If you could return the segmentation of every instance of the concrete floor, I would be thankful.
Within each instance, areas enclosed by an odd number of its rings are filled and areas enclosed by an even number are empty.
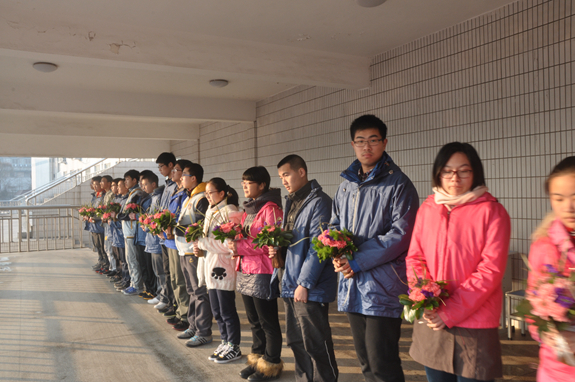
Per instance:
[[[243,360],[220,366],[206,360],[217,344],[195,349],[187,348],[161,315],[141,298],[125,296],[115,291],[106,277],[95,274],[90,268],[97,256],[88,249],[0,255],[0,381],[155,381],[241,381],[237,374],[244,366]],[[516,334],[514,340],[508,342],[502,329],[501,334],[503,347],[505,380],[534,381],[538,347],[534,341]],[[341,382],[363,380],[355,354],[348,322],[345,316],[337,311],[334,303],[331,321]],[[401,343],[401,355],[407,381],[426,381],[423,368],[409,357],[408,351],[411,340],[411,325],[405,323]],[[252,335],[239,297],[238,309],[242,323],[242,353],[249,354]],[[283,356],[286,366],[280,381],[294,381],[293,353],[284,345]],[[215,338],[219,334],[214,322]]]

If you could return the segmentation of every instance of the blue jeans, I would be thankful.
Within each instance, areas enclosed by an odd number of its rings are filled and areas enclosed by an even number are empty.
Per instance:
[[[437,370],[427,367],[425,367],[426,374],[427,376],[428,382],[472,382],[479,381],[481,380],[466,378],[445,372]],[[493,382],[494,380],[489,381],[481,381],[482,382]]]

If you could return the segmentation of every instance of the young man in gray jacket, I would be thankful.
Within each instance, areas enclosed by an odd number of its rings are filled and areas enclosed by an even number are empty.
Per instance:
[[[293,231],[292,246],[275,251],[272,247],[269,251],[270,255],[285,258],[285,270],[282,277],[280,269],[275,269],[274,277],[281,277],[281,296],[284,300],[286,321],[286,343],[293,350],[295,362],[295,376],[297,382],[317,382],[338,381],[338,368],[335,358],[331,330],[328,317],[329,304],[335,300],[337,287],[337,278],[331,261],[320,262],[311,244],[312,238],[319,236],[326,227],[330,217],[332,200],[322,189],[316,180],[308,180],[306,163],[299,155],[289,155],[280,161],[277,167],[279,176],[288,193],[282,228]]]

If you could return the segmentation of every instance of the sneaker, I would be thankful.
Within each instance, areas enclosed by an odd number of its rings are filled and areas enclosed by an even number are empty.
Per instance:
[[[153,307],[159,311],[162,310],[168,306],[166,303],[160,302]]]
[[[229,345],[228,344],[228,343],[223,340],[222,341],[220,345],[219,345],[212,355],[211,354],[208,358],[209,361],[215,361],[221,353],[225,351]]]
[[[137,289],[133,287],[130,287],[126,289],[122,292],[125,295],[136,295],[138,294],[138,290]]]
[[[178,323],[179,321],[180,323],[180,319],[174,316],[174,317],[169,318],[166,322],[171,325],[174,325]]]
[[[234,344],[228,343],[228,345],[225,349],[225,350],[220,353],[217,358],[214,362],[218,364],[222,364],[230,362],[238,359],[242,357],[241,351],[239,346]]]
[[[139,297],[143,297],[147,296],[146,292],[142,292],[138,294]]]
[[[145,300],[149,300],[147,301],[154,299],[155,297],[154,295],[148,292],[143,292],[147,295],[143,296],[144,301]]]
[[[111,278],[110,283],[114,283],[114,284],[119,282],[123,279],[122,278],[121,276],[115,276]]]
[[[189,328],[176,336],[179,339],[189,339],[195,336],[195,332],[191,330]],[[187,326],[189,327],[189,325]]]
[[[212,336],[209,336],[205,337],[196,335],[186,342],[186,346],[191,347],[195,347],[210,343],[214,340]]]
[[[164,313],[164,317],[170,318],[170,317],[172,318],[176,316],[176,310],[174,309],[170,309]]]
[[[189,323],[186,321],[181,321],[177,323],[173,326],[174,331],[175,330],[180,331],[184,331],[188,329],[189,327]]]
[[[159,303],[160,302],[157,298],[157,297],[154,298],[147,301],[149,303],[147,304],[151,304],[155,305]]]

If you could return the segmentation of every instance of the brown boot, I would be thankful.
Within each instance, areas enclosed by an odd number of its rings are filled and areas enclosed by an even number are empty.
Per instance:
[[[263,355],[252,353],[248,355],[246,364],[249,365],[245,368],[239,373],[241,378],[246,379],[250,376],[256,372],[256,366],[258,362],[258,361],[262,356]]]
[[[254,382],[259,381],[269,381],[273,380],[278,379],[283,369],[283,361],[280,361],[280,363],[272,363],[260,358],[256,365],[256,372],[249,377],[248,381]]]

